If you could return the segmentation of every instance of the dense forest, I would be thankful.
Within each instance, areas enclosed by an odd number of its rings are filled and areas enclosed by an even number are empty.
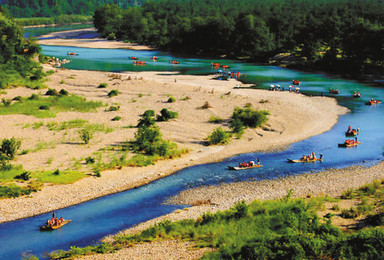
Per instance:
[[[94,16],[94,25],[102,35],[107,37],[111,34],[119,39],[129,41],[146,44],[174,51],[196,54],[225,55],[229,57],[244,57],[254,61],[264,61],[275,54],[288,52],[302,58],[306,65],[313,64],[320,66],[325,66],[329,69],[343,69],[352,72],[361,72],[369,66],[382,67],[384,59],[384,3],[379,0],[324,0],[320,1],[298,0],[274,0],[270,1],[254,0],[187,0],[183,1],[162,0],[158,1],[147,1],[140,6],[130,7],[123,9],[113,4],[108,4],[97,9]]]
[[[0,3],[6,7],[14,17],[20,18],[21,17],[50,17],[65,14],[73,14],[90,15],[94,12],[96,8],[108,3],[112,3],[122,8],[126,8],[130,6],[140,5],[143,0],[128,0],[124,1],[120,0],[38,0],[40,1],[32,0],[2,0]]]
[[[0,41],[0,88],[3,89],[10,86],[17,86],[22,85],[34,88],[39,86],[45,74],[43,73],[42,68],[39,62],[34,61],[39,53],[39,47],[37,43],[29,39],[28,40],[24,38],[22,29],[17,25],[13,18],[9,15],[7,11],[0,8],[0,32],[1,36]]]

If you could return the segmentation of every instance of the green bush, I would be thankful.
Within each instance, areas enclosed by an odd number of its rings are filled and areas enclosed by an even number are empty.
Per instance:
[[[122,118],[119,116],[115,116],[115,117],[110,120],[112,121],[120,121]]]
[[[120,106],[116,105],[118,106],[111,106],[106,110],[110,112],[114,111],[118,111],[120,108]]]
[[[223,144],[228,143],[230,138],[231,138],[231,135],[229,134],[220,127],[215,129],[214,130],[207,138],[209,144],[212,145]]]
[[[18,179],[26,181],[30,179],[31,177],[31,173],[27,171],[26,171],[22,173],[21,174],[14,177],[16,179]]]
[[[164,108],[160,111],[160,115],[157,115],[157,121],[168,121],[170,119],[176,118],[178,117],[178,113],[176,112],[171,111],[166,108]]]
[[[210,123],[222,123],[224,120],[222,118],[218,117],[212,115],[209,120]]]
[[[118,90],[114,90],[116,89],[112,90],[107,94],[109,98],[110,97],[117,96],[119,94]]]
[[[154,125],[155,123],[154,114],[155,114],[153,110],[147,110],[142,116],[141,120],[140,118],[137,127],[149,127]]]
[[[3,139],[1,143],[0,150],[0,157],[8,160],[12,160],[16,154],[21,145],[21,140],[20,140],[13,137],[10,139]]]
[[[63,89],[62,88],[59,92],[60,95],[64,96],[68,96],[69,94],[69,92],[67,90]]]
[[[88,129],[85,128],[78,131],[79,136],[84,143],[87,144],[89,143],[93,136],[93,131],[88,130]]]
[[[253,128],[260,127],[267,122],[268,118],[267,117],[270,113],[267,111],[263,110],[257,111],[253,109],[249,106],[248,106],[244,108],[242,108],[236,107],[231,117],[232,121],[236,120],[240,120],[243,123],[244,127],[249,127]]]
[[[88,164],[94,164],[95,162],[95,158],[90,156],[85,159],[87,165]]]
[[[172,96],[168,98],[170,99],[167,100],[168,103],[172,103],[176,102],[176,98]]]
[[[59,94],[57,90],[55,89],[48,89],[48,91],[44,94],[46,95],[53,96],[57,96]]]
[[[107,36],[107,40],[116,40],[116,36],[114,32],[113,34],[112,32]]]
[[[107,87],[107,83],[103,83],[99,84],[98,88],[106,88]]]
[[[47,105],[42,105],[38,107],[40,108],[38,109],[43,110],[48,110],[51,108]]]

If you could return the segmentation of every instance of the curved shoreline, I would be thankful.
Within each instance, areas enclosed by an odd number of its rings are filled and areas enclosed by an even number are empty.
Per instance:
[[[145,92],[145,88],[152,91],[154,85],[160,93],[179,93],[178,96],[186,95],[191,96],[190,107],[196,109],[197,105],[202,104],[204,99],[208,100],[215,107],[207,111],[196,111],[196,120],[204,120],[200,123],[189,121],[191,116],[186,103],[179,101],[174,104],[181,115],[176,121],[160,125],[165,136],[169,136],[181,146],[186,145],[193,151],[188,154],[176,159],[157,162],[156,165],[140,168],[125,167],[121,170],[115,170],[103,171],[101,178],[89,177],[78,181],[73,184],[46,186],[41,191],[34,193],[27,197],[0,200],[0,223],[41,214],[87,201],[110,194],[137,187],[166,176],[184,168],[195,165],[219,161],[238,154],[259,151],[267,151],[281,149],[290,144],[324,132],[330,129],[337,121],[338,116],[347,112],[347,108],[339,107],[334,99],[325,97],[308,97],[285,92],[272,92],[263,90],[245,89],[233,89],[237,84],[235,80],[225,81],[211,80],[212,76],[175,75],[171,73],[143,72],[139,73],[122,73],[123,77],[130,77],[137,80],[118,80],[120,91],[127,92],[136,89]],[[233,139],[229,145],[223,146],[206,146],[202,143],[196,141],[207,136],[216,125],[207,122],[210,113],[220,115],[224,112],[225,119],[232,113],[232,107],[251,102],[261,108],[273,111],[268,123],[267,129],[249,129],[241,140]],[[78,77],[82,80],[75,79],[76,84],[72,85],[68,83],[67,89],[72,93],[77,93],[85,94],[79,83],[84,84],[94,99],[99,96],[94,90],[87,87],[108,80],[108,73],[102,72],[63,70],[58,70],[48,83],[49,87],[58,89],[63,87],[58,83],[62,78]],[[161,107],[162,103],[156,103],[157,97],[148,97],[147,105],[149,110],[155,104]],[[316,111],[318,116],[316,120],[307,115],[308,111]],[[87,114],[86,116],[95,117],[95,121],[100,119],[98,115]],[[261,99],[270,101],[264,104],[258,103]],[[223,99],[223,94],[231,92],[230,96]],[[130,99],[122,94],[120,99],[125,100]],[[73,149],[73,146],[67,146],[61,149]],[[299,124],[302,130],[298,134],[297,128]],[[205,112],[207,119],[200,118]],[[26,121],[25,117],[21,117],[20,121]],[[283,115],[288,109],[292,112]],[[132,106],[126,112],[131,113]],[[195,128],[198,132],[190,132]],[[131,121],[138,122],[134,117]],[[28,154],[23,157],[33,156]],[[198,130],[204,127],[204,131]],[[14,89],[15,93],[20,90]]]

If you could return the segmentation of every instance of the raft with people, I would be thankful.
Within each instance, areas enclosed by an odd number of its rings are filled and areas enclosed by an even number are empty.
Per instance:
[[[339,91],[336,89],[329,88],[329,93],[334,94],[339,94]]]
[[[346,136],[355,136],[359,134],[359,128],[355,129],[352,129],[351,126],[348,126],[348,128],[346,132],[345,133]]]
[[[61,217],[60,219],[54,218],[50,219],[52,220],[47,220],[47,223],[43,226],[40,227],[40,230],[43,231],[50,231],[55,230],[62,227],[63,226],[71,222],[71,220],[65,220]]]
[[[67,55],[75,56],[80,54],[72,52],[71,52],[67,52]]]
[[[288,161],[288,163],[304,163],[313,162],[322,161],[323,154],[320,154],[320,158],[318,158],[316,157],[314,152],[312,152],[309,156],[304,155],[299,159],[287,159]]]
[[[253,162],[255,161],[250,161],[247,163],[243,162],[238,164],[240,165],[236,166],[227,166],[229,170],[242,170],[247,169],[263,167],[262,166],[260,163],[260,161],[261,160],[257,159],[257,163]]]
[[[292,80],[292,85],[300,85],[301,83],[301,81],[299,80]]]
[[[354,147],[362,143],[356,140],[358,139],[353,140],[355,139],[348,139],[346,140],[345,141],[345,142],[341,144],[338,144],[338,147]]]
[[[351,95],[355,98],[360,98],[361,96],[360,92],[354,91],[353,95]]]
[[[373,105],[381,103],[381,101],[380,100],[376,100],[373,99],[369,100],[367,103],[366,101],[366,105]]]

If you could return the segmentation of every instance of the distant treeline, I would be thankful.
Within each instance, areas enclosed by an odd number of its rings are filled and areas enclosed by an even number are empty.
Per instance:
[[[264,61],[268,58],[278,53],[289,52],[303,58],[306,64],[320,64],[336,68],[343,64],[342,69],[360,71],[368,64],[378,66],[383,65],[384,55],[384,3],[379,0],[324,0],[320,1],[300,0],[273,0],[269,1],[257,0],[187,0],[183,1],[161,0],[159,1],[147,1],[139,7],[130,7],[124,10],[111,3],[97,9],[94,16],[94,24],[102,35],[107,37],[111,34],[119,39],[150,45],[171,50],[197,54],[227,55],[231,57],[245,57],[251,60]]]
[[[124,1],[120,0],[38,0],[40,1],[32,0],[2,0],[1,3],[3,5],[9,10],[12,16],[20,18],[23,17],[50,17],[65,14],[69,15],[71,14],[92,15],[96,8],[109,3],[113,3],[122,8],[126,8],[130,6],[140,5],[143,0],[128,0]]]
[[[21,26],[44,25],[48,25],[53,24],[60,25],[76,23],[92,23],[93,19],[92,16],[76,15],[58,15],[60,16],[50,17],[43,17],[21,18],[15,18],[16,23]]]
[[[79,15],[75,14],[69,15],[63,14],[58,16],[52,17],[42,17],[20,18],[15,18],[16,23],[21,26],[38,25],[43,25],[54,24],[59,25],[77,23],[92,23],[93,19],[92,16]]]

